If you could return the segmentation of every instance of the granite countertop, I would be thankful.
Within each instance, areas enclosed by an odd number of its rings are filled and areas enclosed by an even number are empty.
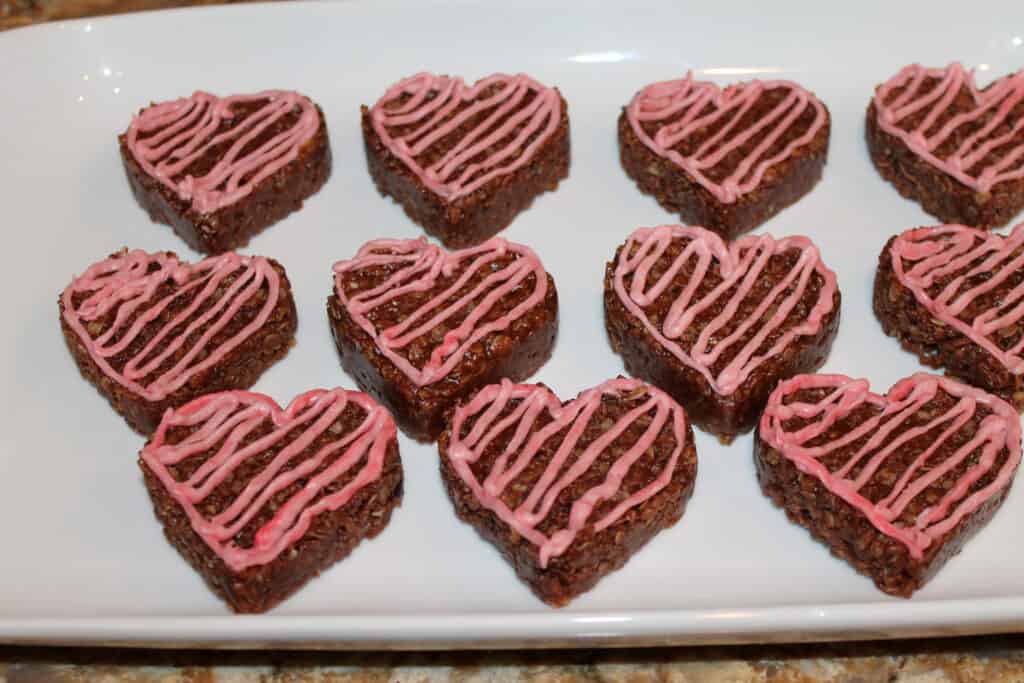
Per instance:
[[[439,652],[420,653],[191,651],[0,646],[0,683],[110,682],[279,683],[473,681],[532,683],[574,681],[641,683],[647,681],[719,683],[752,681],[782,683],[829,681],[848,683],[1024,683],[1024,638],[1023,634],[923,640],[901,640],[881,642],[603,650]],[[222,3],[229,0],[0,0],[0,30],[51,20],[161,8]]]
[[[643,683],[650,681],[670,683],[809,683],[815,681],[843,683],[1017,683],[1024,681],[1024,636],[1015,635],[937,640],[779,646],[754,646],[609,650],[441,652],[428,653],[216,652],[33,648],[0,648],[0,683],[72,683],[95,681],[110,683],[392,683],[487,681],[491,683],[567,683],[572,680],[599,683]]]
[[[247,0],[0,0],[0,31],[42,22],[128,12],[189,6],[224,4]]]

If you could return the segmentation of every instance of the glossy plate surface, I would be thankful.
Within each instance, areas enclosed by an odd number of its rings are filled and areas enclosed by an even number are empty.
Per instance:
[[[561,88],[570,105],[573,159],[570,178],[517,219],[505,236],[533,246],[558,281],[562,321],[556,354],[537,377],[566,398],[623,370],[604,337],[600,291],[604,263],[633,228],[675,221],[627,178],[618,165],[615,130],[619,110],[643,84],[694,72],[722,83],[759,77],[796,79],[820,95],[833,115],[832,143],[824,180],[809,196],[759,229],[776,235],[807,234],[818,243],[843,292],[842,326],[826,370],[870,377],[877,391],[919,368],[875,322],[869,300],[876,258],[888,235],[934,221],[879,178],[866,156],[862,119],[874,86],[913,60],[939,66],[955,59],[977,66],[982,82],[1024,64],[1024,11],[1016,2],[965,14],[960,3],[932,3],[926,13],[892,1],[798,7],[785,2],[711,3],[685,13],[673,4],[560,4],[378,3],[252,5],[117,17],[23,29],[0,35],[6,102],[0,113],[0,181],[9,249],[0,277],[7,304],[0,332],[0,471],[0,641],[157,642],[168,645],[317,644],[338,647],[395,646],[570,645],[866,637],[1014,629],[1024,622],[1024,545],[1018,542],[1024,494],[1017,486],[997,518],[909,602],[885,596],[790,523],[758,492],[748,436],[727,447],[699,433],[700,470],[694,497],[683,520],[567,609],[551,610],[535,600],[493,549],[455,519],[440,483],[435,450],[401,438],[407,496],[388,529],[267,616],[233,617],[161,536],[134,461],[142,442],[78,374],[60,336],[55,299],[74,273],[124,245],[197,257],[165,226],[152,224],[132,198],[119,161],[116,138],[141,106],[203,89],[222,94],[291,87],[312,96],[325,110],[334,154],[334,176],[303,210],[254,239],[248,252],[272,255],[287,265],[301,316],[297,347],[255,386],[283,403],[308,387],[354,386],[340,369],[323,308],[331,287],[331,264],[372,237],[421,235],[394,202],[378,197],[367,174],[357,115],[392,82],[424,68],[474,79],[495,71],[523,71]]]

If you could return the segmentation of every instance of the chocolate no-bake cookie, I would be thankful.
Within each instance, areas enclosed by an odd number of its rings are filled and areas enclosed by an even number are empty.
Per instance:
[[[99,390],[134,429],[146,435],[153,431],[168,408],[179,406],[205,393],[250,387],[271,364],[284,356],[293,343],[297,318],[291,287],[283,267],[273,259],[227,253],[192,264],[181,262],[173,252],[122,251],[89,267],[64,290],[59,299],[60,321],[65,341],[83,376]]]
[[[334,265],[334,292],[327,300],[328,317],[344,368],[362,388],[390,410],[401,428],[416,439],[434,441],[443,427],[443,413],[478,388],[506,377],[519,381],[530,376],[548,360],[555,342],[558,323],[558,301],[554,282],[532,250],[496,237],[475,248],[449,252],[421,240],[373,240],[362,247],[354,258]]]
[[[909,230],[890,239],[880,254],[874,283],[873,308],[885,331],[928,366],[946,369],[948,374],[995,394],[1024,411],[1024,225],[1017,226],[1007,237],[960,225],[942,225]]]
[[[1010,489],[1021,455],[1021,419],[1011,406],[991,394],[946,378],[921,373],[898,382],[885,396],[870,392],[868,382],[839,375],[802,375],[781,383],[770,398],[758,428],[754,454],[757,475],[763,492],[795,523],[806,528],[835,555],[874,581],[880,591],[907,598],[929,580],[995,514]]]
[[[507,380],[486,387],[455,409],[439,441],[442,479],[459,518],[473,526],[483,538],[494,544],[520,577],[542,601],[558,608],[594,586],[603,576],[622,567],[651,538],[680,519],[693,489],[698,465],[692,432],[682,408],[663,392],[638,380],[617,378],[581,393],[575,400],[564,403],[543,385],[517,385]]]
[[[769,235],[745,236],[729,244],[703,227],[665,226],[637,229],[617,251],[613,260],[607,264],[604,283],[605,326],[614,351],[622,355],[627,372],[659,386],[684,406],[692,423],[728,441],[753,427],[778,380],[820,368],[828,354],[840,320],[840,296],[834,273],[824,265],[814,244],[804,236],[775,239]]]
[[[721,88],[710,82],[694,81],[691,73],[684,79],[654,83],[643,88],[623,110],[617,124],[622,167],[644,193],[653,195],[666,210],[679,214],[683,222],[704,227],[729,240],[759,225],[809,192],[821,177],[827,157],[831,122],[827,108],[809,91],[790,81],[752,81]]]
[[[944,68],[926,68],[916,64],[907,67],[877,88],[866,115],[866,139],[871,158],[880,174],[905,197],[919,202],[924,210],[946,223],[959,223],[984,229],[1006,225],[1024,206],[1024,70],[1000,79],[983,89],[976,88],[973,74],[956,62]]]
[[[370,176],[381,194],[395,198],[410,218],[450,248],[459,248],[481,243],[504,228],[541,193],[555,189],[568,174],[570,162],[569,118],[566,102],[557,89],[545,86],[523,74],[513,76],[495,74],[469,86],[460,78],[421,73],[394,84],[371,108],[362,106],[362,128]]]
[[[206,395],[165,415],[157,431],[142,450],[139,462],[156,514],[170,543],[235,612],[266,612],[324,570],[347,556],[362,539],[375,537],[387,526],[393,509],[401,503],[403,478],[394,422],[384,409],[361,393],[336,389],[307,391],[283,410],[267,395],[238,391]]]
[[[203,253],[219,253],[246,245],[252,236],[296,210],[326,182],[331,170],[331,154],[325,120],[319,106],[296,92],[274,90],[222,98],[203,92],[143,109],[119,138],[122,161],[134,196],[154,221],[169,224],[189,246]]]

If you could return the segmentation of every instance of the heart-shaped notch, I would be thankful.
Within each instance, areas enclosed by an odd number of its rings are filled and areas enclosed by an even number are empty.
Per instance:
[[[721,88],[714,83],[697,81],[689,73],[685,78],[651,84],[640,90],[623,110],[619,123],[620,158],[624,169],[645,193],[653,195],[668,210],[679,213],[685,222],[706,227],[728,239],[751,229],[806,194],[820,178],[827,156],[831,120],[827,108],[811,92],[791,81],[752,81]]]
[[[370,173],[381,193],[395,198],[411,218],[451,248],[478,244],[507,226],[539,193],[554,189],[569,172],[569,124],[566,103],[557,89],[543,85],[526,75],[494,74],[468,87],[461,78],[421,73],[394,84],[371,108],[363,107],[363,130]]]
[[[362,539],[376,536],[387,524],[402,495],[402,472],[394,422],[387,412],[364,394],[340,389],[311,391],[298,396],[284,410],[266,395],[240,391],[209,394],[166,414],[156,432],[141,452],[139,463],[157,515],[170,542],[236,612],[262,612],[274,606],[323,570],[347,556]]]
[[[996,394],[1020,408],[1024,405],[1024,262],[1024,225],[1019,225],[1007,237],[960,225],[942,225],[909,230],[893,238],[882,252],[875,281],[874,308],[887,333],[898,338],[903,346],[917,355],[926,364],[943,367],[951,374]]]
[[[716,234],[699,227],[666,225],[634,231],[606,267],[604,293],[606,328],[613,348],[622,355],[627,371],[662,388],[685,406],[692,422],[726,440],[752,428],[778,380],[817,369],[823,364],[839,326],[840,299],[835,275],[822,261],[815,245],[807,237],[746,236],[727,244]]]
[[[298,320],[290,284],[283,267],[273,259],[227,253],[192,264],[182,262],[171,252],[146,253],[140,250],[124,250],[92,265],[62,292],[59,303],[64,338],[83,376],[95,385],[132,427],[145,434],[152,433],[166,409],[181,405],[205,393],[251,387],[264,370],[285,355],[293,342]]]
[[[120,136],[122,160],[135,197],[153,219],[170,225],[192,247],[205,253],[217,253],[245,245],[251,236],[295,210],[324,184],[331,171],[331,156],[325,121],[319,107],[306,97],[292,91],[270,90],[248,95],[222,97],[199,91],[190,97],[152,105],[135,116],[126,132]]]
[[[328,300],[328,315],[343,367],[363,389],[385,404],[401,427],[414,438],[433,441],[444,426],[444,413],[460,399],[504,377],[519,381],[536,372],[551,354],[557,333],[558,301],[554,282],[532,249],[496,237],[477,247],[449,252],[421,240],[374,240],[362,246],[354,258],[334,264],[334,293]]]
[[[947,378],[921,373],[897,382],[885,396],[871,392],[868,382],[839,375],[802,375],[780,383],[765,408],[755,445],[755,461],[762,490],[796,522],[889,594],[907,597],[932,577],[997,510],[1009,490],[1021,458],[1021,428],[1018,413],[1000,398]]]
[[[631,555],[661,530],[678,521],[693,490],[698,458],[684,410],[665,393],[639,380],[618,378],[582,392],[577,398],[564,404],[544,385],[517,385],[507,380],[486,387],[454,411],[439,441],[442,477],[457,514],[500,550],[539,598],[554,606],[561,606],[592,587],[604,575],[623,566]]]
[[[867,140],[873,162],[882,176],[896,187],[900,194],[920,202],[925,210],[945,222],[989,228],[1007,224],[1024,206],[1024,70],[1002,77],[983,89],[976,85],[974,74],[957,62],[943,68],[927,68],[917,64],[906,67],[877,88],[867,112]]]

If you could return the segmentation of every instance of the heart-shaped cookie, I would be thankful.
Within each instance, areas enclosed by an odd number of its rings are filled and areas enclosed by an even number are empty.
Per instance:
[[[1007,224],[1024,206],[1024,70],[1002,78],[982,90],[977,87],[973,74],[957,62],[943,68],[926,68],[914,63],[877,88],[867,113],[867,142],[877,170],[904,196],[918,201],[926,211],[945,222],[988,228]]]
[[[120,140],[122,157],[129,182],[137,199],[154,220],[169,224],[192,248],[209,253],[217,253],[245,245],[252,235],[301,207],[303,200],[318,190],[330,174],[331,158],[325,123],[319,108],[309,99],[292,91],[270,90],[248,95],[236,95],[224,98],[200,91],[190,97],[156,104],[140,111]]]
[[[786,514],[887,593],[907,597],[932,577],[999,508],[1009,489],[1021,457],[1021,426],[1017,411],[997,397],[951,379],[920,373],[896,383],[885,396],[871,393],[868,382],[839,375],[802,375],[780,383],[764,410],[755,444],[755,459],[761,488]]]
[[[728,244],[715,234],[700,227],[666,225],[635,230],[606,267],[604,293],[606,328],[614,349],[622,355],[627,371],[662,388],[685,406],[692,422],[726,440],[753,427],[762,407],[779,379],[816,369],[824,362],[838,328],[840,301],[835,275],[822,261],[815,245],[807,237],[789,237],[777,240],[769,235],[746,236]]]
[[[182,262],[171,252],[122,251],[91,266],[62,292],[59,302],[62,329],[68,346],[83,376],[95,385],[132,427],[145,434],[152,432],[166,409],[179,406],[205,393],[250,387],[263,371],[286,353],[293,341],[297,320],[290,284],[282,266],[272,259],[228,253],[191,264]]]
[[[544,86],[528,76],[495,74],[468,86],[459,78],[421,73],[396,83],[370,108],[363,107],[363,129],[370,173],[381,193],[395,198],[411,218],[451,248],[478,244],[502,229],[541,192],[554,189],[569,170],[569,140],[567,106],[557,89]]]
[[[311,391],[298,396],[284,410],[266,395],[242,391],[211,393],[166,413],[152,438],[141,451],[139,463],[156,512],[170,542],[236,612],[261,612],[273,607],[323,570],[347,556],[362,539],[376,536],[387,524],[402,495],[402,473],[394,422],[387,412],[364,394],[340,389]]]
[[[334,293],[328,300],[328,314],[343,366],[365,392],[372,394],[391,411],[400,427],[415,438],[434,441],[444,424],[443,415],[456,401],[505,376],[519,381],[534,373],[550,356],[557,330],[558,303],[554,282],[531,248],[494,238],[475,248],[449,252],[421,240],[374,240],[362,246],[353,259],[335,263]]]
[[[1019,225],[1006,237],[959,225],[942,225],[909,230],[890,240],[881,254],[875,283],[874,308],[886,331],[928,365],[947,368],[949,373],[996,394],[1020,408],[1024,408],[1024,245],[1024,225]]]
[[[640,90],[624,109],[619,121],[620,157],[624,169],[645,193],[654,195],[666,209],[678,213],[686,223],[702,225],[728,239],[753,228],[807,193],[820,178],[827,154],[831,119],[826,108],[811,92],[790,81],[754,81],[732,85],[723,90],[713,83],[695,81],[690,73],[683,79],[654,83]]]
[[[616,378],[584,392],[565,404],[543,385],[517,385],[507,380],[486,387],[455,410],[439,441],[442,477],[457,514],[495,545],[539,598],[554,606],[561,606],[592,587],[602,576],[623,566],[631,555],[661,530],[674,524],[682,515],[693,488],[697,466],[697,454],[684,410],[663,392],[638,380]]]

